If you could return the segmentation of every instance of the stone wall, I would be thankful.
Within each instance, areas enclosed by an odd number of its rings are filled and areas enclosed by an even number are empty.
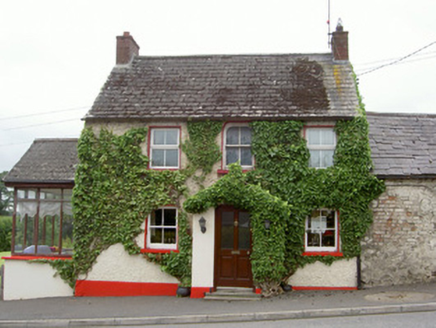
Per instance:
[[[386,191],[376,200],[372,204],[374,219],[373,224],[362,242],[362,253],[361,257],[362,269],[362,282],[367,286],[383,286],[436,281],[436,179],[401,179],[396,180],[386,180]]]

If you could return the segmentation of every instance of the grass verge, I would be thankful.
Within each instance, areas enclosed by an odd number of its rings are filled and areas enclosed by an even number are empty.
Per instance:
[[[0,269],[3,264],[4,262],[3,258],[2,260],[1,257],[6,256],[10,256],[11,254],[11,252],[0,252]],[[0,290],[2,287],[2,280],[0,277]]]
[[[4,260],[1,259],[1,257],[8,256],[12,255],[11,254],[11,252],[7,251],[9,252],[0,252],[0,268],[2,264],[3,266]]]

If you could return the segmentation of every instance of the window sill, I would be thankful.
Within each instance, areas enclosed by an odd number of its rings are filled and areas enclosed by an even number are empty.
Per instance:
[[[341,252],[335,251],[331,252],[325,251],[305,251],[307,252],[303,252],[302,256],[328,256],[339,257],[343,257],[343,253]]]
[[[156,254],[169,253],[173,252],[175,253],[179,253],[179,250],[177,249],[153,249],[148,248],[144,249],[141,249],[140,253],[158,253]]]
[[[149,167],[149,170],[162,171],[177,171],[181,169],[179,168],[167,168]]]
[[[7,260],[21,260],[25,261],[34,260],[72,260],[72,256],[54,256],[34,255],[30,256],[28,255],[11,255],[13,256],[8,256],[2,257],[2,259]]]

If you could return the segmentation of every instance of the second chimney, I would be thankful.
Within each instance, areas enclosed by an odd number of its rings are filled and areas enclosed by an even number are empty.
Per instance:
[[[124,32],[123,36],[117,36],[116,64],[128,64],[134,56],[139,56],[139,47],[129,32]]]
[[[334,60],[349,60],[348,41],[348,32],[343,31],[342,21],[340,20],[339,19],[336,29],[336,31],[332,33],[332,37],[331,41],[332,49]]]

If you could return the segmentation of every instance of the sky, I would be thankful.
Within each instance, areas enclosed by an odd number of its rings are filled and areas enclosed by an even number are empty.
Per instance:
[[[328,41],[329,26],[327,22],[330,17],[330,32],[334,31],[339,18],[349,35],[350,60],[358,76],[359,86],[367,111],[380,112],[436,113],[436,0],[331,0],[329,17],[329,0],[160,0],[91,0],[37,0],[0,0],[0,172],[11,169],[36,138],[64,138],[79,137],[83,126],[82,119],[93,103],[115,63],[116,36],[128,30],[140,47],[140,56],[161,56],[217,54],[321,53],[330,52]]]

